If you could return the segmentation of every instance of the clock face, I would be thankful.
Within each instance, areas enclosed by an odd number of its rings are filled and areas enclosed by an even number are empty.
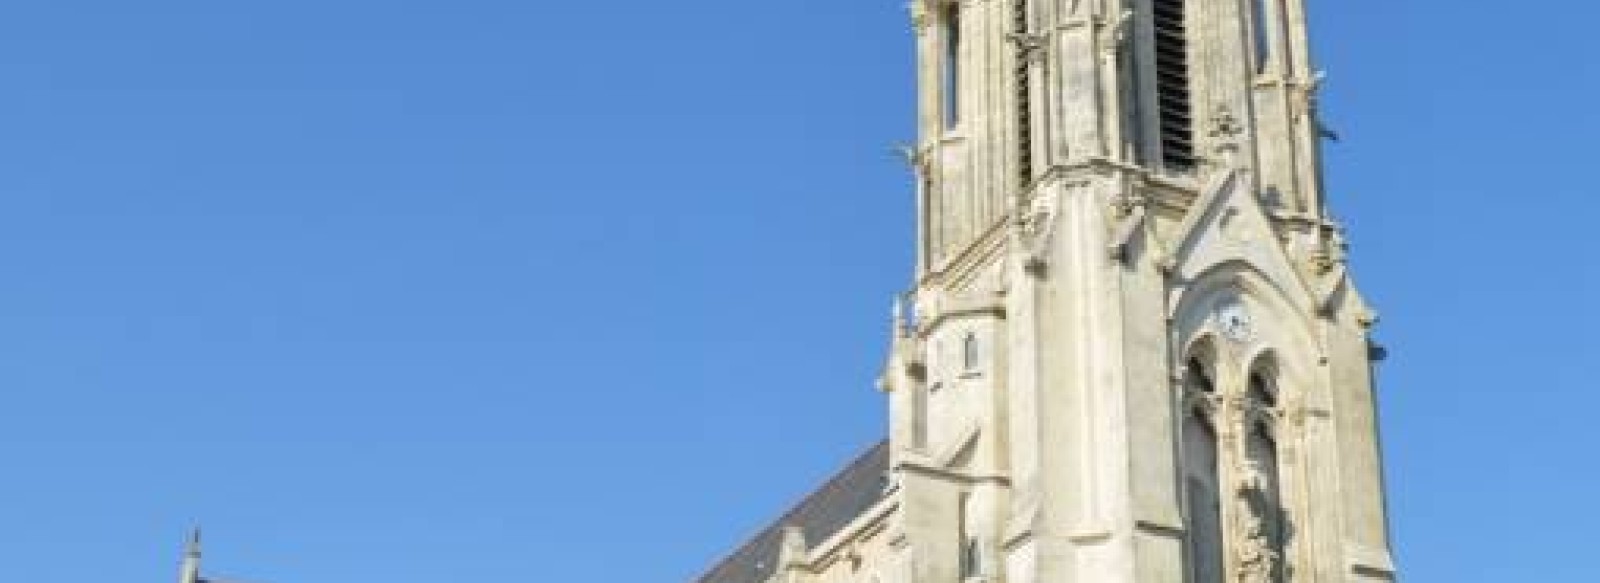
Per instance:
[[[1216,316],[1218,325],[1222,333],[1228,338],[1237,342],[1246,342],[1252,339],[1253,331],[1253,325],[1250,315],[1242,303],[1233,302],[1223,305],[1218,311]]]

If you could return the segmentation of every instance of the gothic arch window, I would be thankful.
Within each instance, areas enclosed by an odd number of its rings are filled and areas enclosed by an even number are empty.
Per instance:
[[[1253,564],[1247,563],[1241,566],[1266,581],[1281,582],[1286,580],[1284,569],[1290,525],[1282,494],[1281,475],[1281,455],[1276,421],[1279,393],[1270,372],[1259,368],[1250,374],[1244,400],[1244,458],[1241,470],[1242,474],[1239,542],[1247,557],[1255,556],[1258,560]]]
[[[1250,542],[1268,550],[1273,560],[1261,568],[1271,575],[1269,581],[1283,581],[1282,570],[1284,564],[1287,523],[1280,488],[1279,458],[1277,441],[1266,424],[1254,424],[1248,435],[1246,448],[1254,483],[1255,495],[1248,497],[1245,521],[1252,521],[1246,525],[1244,536],[1255,536],[1257,540]]]
[[[1224,537],[1218,470],[1218,439],[1213,427],[1202,411],[1193,410],[1185,417],[1183,450],[1184,460],[1184,493],[1192,583],[1222,583],[1224,579],[1223,543]]]
[[[1189,578],[1190,583],[1223,583],[1225,579],[1224,544],[1225,531],[1223,520],[1219,441],[1214,420],[1217,392],[1214,371],[1198,356],[1186,361],[1184,380],[1184,414],[1181,428],[1180,459],[1185,526],[1188,538]]]

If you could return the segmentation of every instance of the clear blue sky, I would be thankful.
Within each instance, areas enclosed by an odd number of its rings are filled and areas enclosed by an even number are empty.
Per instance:
[[[12,0],[0,8],[0,582],[171,581],[185,528],[206,524],[214,572],[266,583],[525,581],[683,582],[882,433],[884,405],[871,386],[885,342],[889,296],[908,282],[912,196],[890,146],[911,136],[911,68],[904,0],[530,2],[505,0],[277,0],[272,2]],[[1351,227],[1358,278],[1386,317],[1380,334],[1394,356],[1382,369],[1383,418],[1399,558],[1411,582],[1600,581],[1592,555],[1600,443],[1590,419],[1600,408],[1596,215],[1597,68],[1591,23],[1600,9],[1575,0],[1519,5],[1433,0],[1313,0],[1329,120],[1346,138],[1329,150],[1333,205]]]

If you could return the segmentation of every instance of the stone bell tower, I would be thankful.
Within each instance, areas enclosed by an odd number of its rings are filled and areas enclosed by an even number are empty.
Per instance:
[[[1319,156],[1318,83],[1308,49],[1304,0],[912,0],[918,56],[919,140],[905,152],[918,177],[918,263],[914,286],[897,310],[894,345],[882,384],[891,402],[890,469],[895,508],[894,539],[906,556],[902,579],[912,583],[1011,582],[1265,583],[1396,580],[1387,531],[1374,400],[1372,327],[1377,318],[1353,286],[1345,261],[1342,229],[1326,211]]]

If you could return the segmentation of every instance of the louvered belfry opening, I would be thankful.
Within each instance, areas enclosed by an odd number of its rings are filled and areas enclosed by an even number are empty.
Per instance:
[[[1015,66],[1017,114],[1016,126],[1018,155],[1018,172],[1021,184],[1026,187],[1033,181],[1032,132],[1032,89],[1031,70],[1032,48],[1023,45]],[[1015,34],[1028,35],[1031,31],[1028,12],[1029,8],[1027,0],[1018,0],[1013,4],[1012,23]]]
[[[1156,67],[1156,92],[1158,101],[1161,159],[1169,170],[1189,170],[1195,166],[1193,119],[1190,85],[1189,52],[1186,22],[1186,0],[1153,0]]]

